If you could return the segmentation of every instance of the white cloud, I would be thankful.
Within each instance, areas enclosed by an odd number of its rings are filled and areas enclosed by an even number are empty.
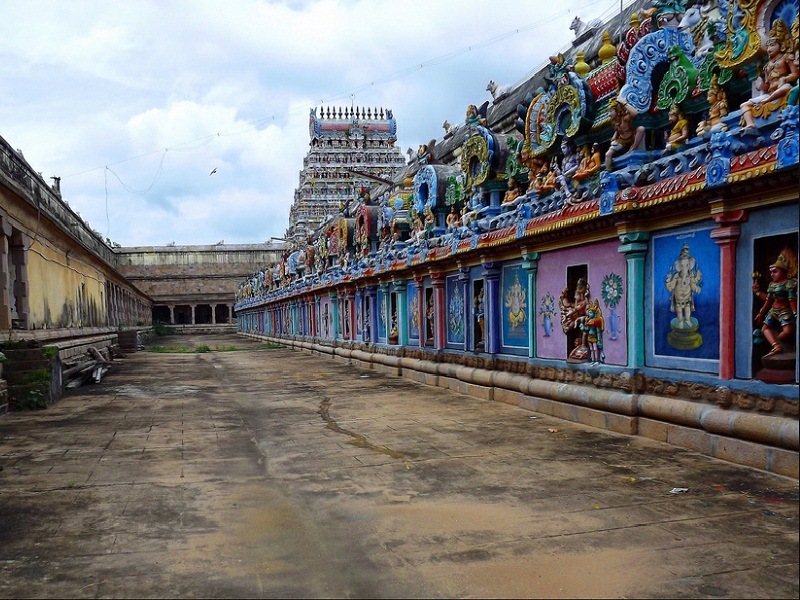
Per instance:
[[[403,150],[442,135],[441,122],[462,120],[466,106],[487,99],[486,81],[516,82],[570,40],[568,25],[576,13],[588,20],[618,6],[615,0],[507,3],[499,7],[476,0],[454,3],[428,0],[331,0],[274,2],[239,0],[226,3],[191,0],[82,1],[77,3],[34,1],[5,3],[0,29],[0,135],[22,151],[37,171],[63,177],[63,194],[93,227],[125,245],[259,241],[282,235],[308,143],[308,109],[326,98],[325,105],[348,105],[354,89],[356,105],[392,108],[398,121],[399,145]],[[526,30],[524,25],[540,23],[557,14],[550,24]],[[517,28],[521,31],[484,45]]]

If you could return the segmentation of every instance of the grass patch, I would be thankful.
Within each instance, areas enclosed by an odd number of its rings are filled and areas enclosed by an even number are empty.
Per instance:
[[[274,343],[266,343],[268,344],[263,344],[258,346],[256,349],[259,350],[265,350],[282,349],[286,348],[286,346],[282,344]]]
[[[158,336],[162,336],[173,335],[176,333],[176,329],[172,327],[167,326],[163,324],[158,323],[153,326],[154,335]]]
[[[191,348],[183,346],[172,346],[156,345],[146,346],[146,351],[158,353],[194,353],[194,348]]]
[[[144,349],[149,352],[162,353],[197,353],[220,352],[238,351],[240,348],[233,346],[221,346],[211,347],[205,344],[203,344],[193,347],[173,345],[156,345],[148,346]]]

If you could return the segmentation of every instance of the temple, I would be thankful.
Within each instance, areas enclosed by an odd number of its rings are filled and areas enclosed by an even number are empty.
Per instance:
[[[302,254],[309,267],[301,272],[282,269],[267,281],[256,276],[241,283],[235,305],[239,331],[477,396],[497,400],[609,430],[656,439],[718,457],[798,477],[797,251],[798,247],[798,7],[796,0],[686,3],[679,0],[634,3],[606,24],[574,22],[571,50],[552,56],[544,69],[513,90],[487,85],[493,98],[467,106],[464,122],[447,128],[443,138],[424,145],[392,183],[374,185],[284,258]]]
[[[311,109],[309,120],[310,149],[304,161],[290,214],[286,240],[305,240],[330,216],[334,215],[363,189],[369,189],[378,181],[390,181],[396,177],[404,165],[402,154],[396,144],[396,122],[391,110],[355,107],[347,108],[329,108]]]

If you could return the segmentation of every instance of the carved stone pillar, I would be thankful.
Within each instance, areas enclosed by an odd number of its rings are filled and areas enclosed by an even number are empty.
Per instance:
[[[446,344],[446,335],[447,311],[445,295],[445,273],[431,273],[434,296],[434,348],[438,350],[444,349]]]
[[[408,332],[408,296],[407,294],[408,282],[404,280],[398,280],[393,282],[397,295],[397,314],[398,336],[398,341],[399,345],[404,346],[408,345],[409,341]]]
[[[536,278],[540,253],[523,249],[522,255],[523,259],[522,267],[527,273],[528,317],[527,325],[528,337],[528,356],[534,358],[537,354],[536,321],[537,309],[537,299]]]
[[[485,322],[487,326],[486,345],[486,351],[490,354],[496,354],[500,352],[501,336],[501,319],[502,305],[500,299],[500,266],[495,262],[483,262],[483,273],[485,280]]]
[[[619,236],[622,244],[617,250],[625,255],[627,263],[627,342],[628,366],[634,368],[642,367],[645,363],[645,345],[644,340],[645,314],[644,305],[645,289],[645,259],[649,244],[647,243],[651,235],[647,232],[629,232]]]

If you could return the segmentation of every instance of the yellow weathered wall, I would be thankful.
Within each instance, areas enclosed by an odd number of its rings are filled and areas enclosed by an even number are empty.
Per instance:
[[[105,278],[101,272],[87,263],[81,253],[75,256],[64,251],[47,246],[35,241],[28,254],[29,308],[29,318],[30,326],[35,329],[48,328],[102,326],[106,324]]]

